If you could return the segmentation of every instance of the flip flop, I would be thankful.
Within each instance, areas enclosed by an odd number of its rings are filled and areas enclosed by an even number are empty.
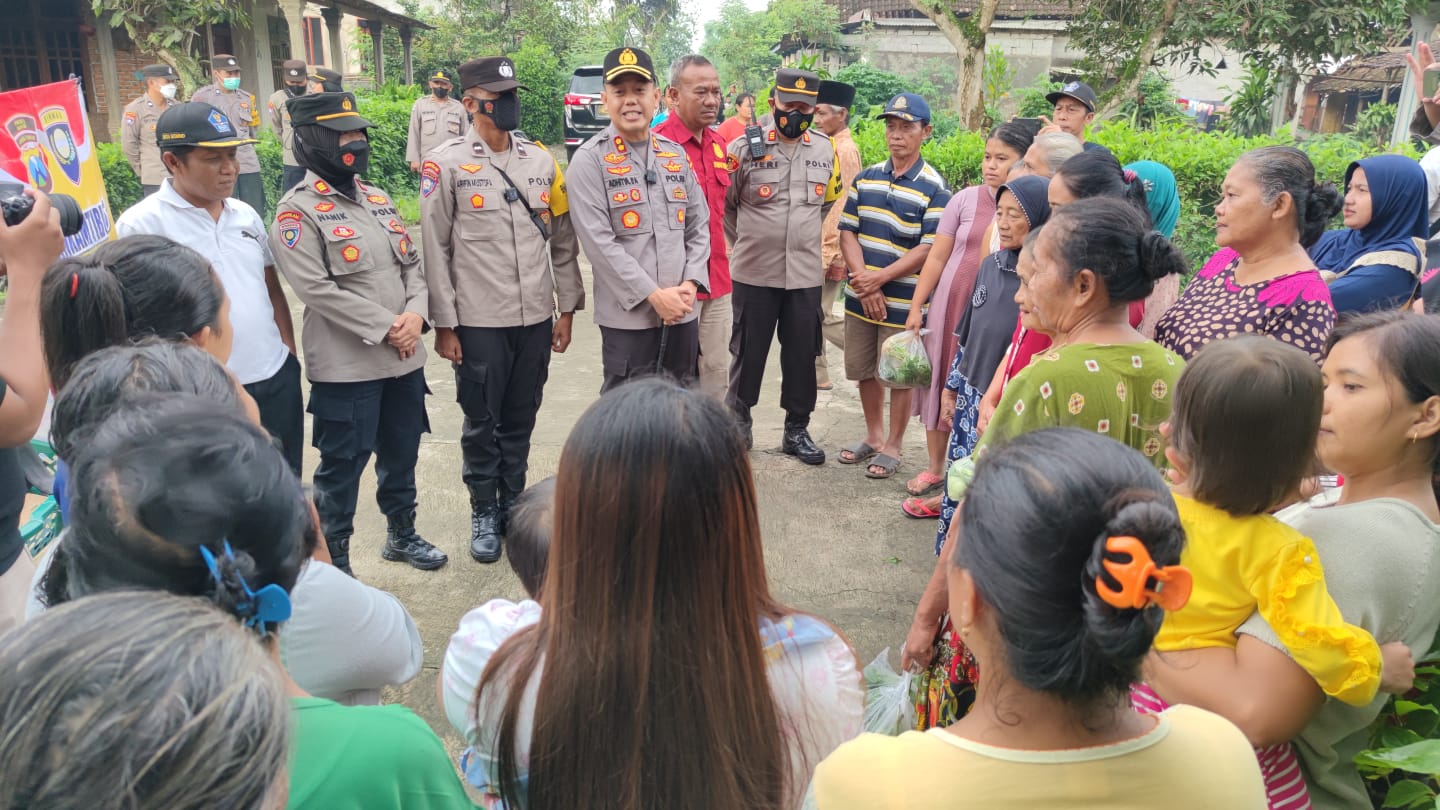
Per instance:
[[[926,498],[918,497],[909,497],[904,500],[902,504],[902,510],[906,516],[916,519],[931,519],[939,517],[941,513],[939,509],[930,509],[925,503]]]
[[[879,450],[862,441],[842,448],[837,457],[838,463],[849,465],[859,464],[869,460],[877,454]],[[850,453],[850,459],[845,457],[844,453]]]
[[[881,453],[871,460],[869,466],[880,467],[884,472],[880,474],[873,473],[867,467],[866,474],[867,477],[873,479],[887,479],[893,476],[901,465],[902,459],[892,456],[887,453]]]
[[[909,494],[919,497],[931,494],[940,488],[946,482],[944,477],[931,474],[927,470],[923,470],[914,478],[907,482],[906,490]],[[917,482],[921,485],[917,490],[916,486]]]

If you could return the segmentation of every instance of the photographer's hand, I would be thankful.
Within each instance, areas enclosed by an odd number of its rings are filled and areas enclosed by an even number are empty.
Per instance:
[[[4,318],[0,322],[0,378],[6,390],[0,398],[0,447],[13,447],[29,442],[38,427],[46,406],[49,386],[39,328],[39,296],[42,278],[49,267],[60,255],[64,244],[59,215],[43,192],[27,187],[24,194],[34,199],[33,207],[26,218],[12,226],[0,221],[0,267],[8,281]]]

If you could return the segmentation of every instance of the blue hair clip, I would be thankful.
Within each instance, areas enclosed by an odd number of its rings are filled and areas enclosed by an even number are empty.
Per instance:
[[[283,589],[273,583],[254,591],[237,571],[236,577],[246,598],[237,606],[237,613],[244,625],[265,634],[267,625],[280,623],[289,619],[292,613],[292,605],[288,595]],[[200,546],[199,551],[215,582],[223,586],[223,578],[214,554],[208,547]],[[227,539],[222,545],[224,556],[234,561],[234,554]]]

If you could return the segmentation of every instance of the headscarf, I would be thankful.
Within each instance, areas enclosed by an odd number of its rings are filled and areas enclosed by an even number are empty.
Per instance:
[[[357,196],[355,183],[356,175],[354,169],[345,167],[341,162],[339,142],[340,133],[316,123],[294,127],[296,136],[293,142],[293,151],[298,165],[314,172],[337,190],[353,199]]]
[[[1343,274],[1367,254],[1392,253],[1379,263],[1396,265],[1417,274],[1423,264],[1423,255],[1416,241],[1424,242],[1428,235],[1428,200],[1426,174],[1414,159],[1400,155],[1383,154],[1350,163],[1345,179],[1347,189],[1356,168],[1363,169],[1370,190],[1372,214],[1369,223],[1360,229],[1344,228],[1327,231],[1308,252],[1318,269]]]
[[[1002,185],[997,193],[997,208],[1003,195],[1008,193],[1014,196],[1025,215],[1031,231],[1038,229],[1047,221],[1051,211],[1048,199],[1049,178],[1035,175],[1028,175],[1016,178]],[[1019,251],[1001,250],[1002,253],[1013,253],[1017,258]],[[1013,268],[1014,264],[1013,258],[1005,267]]]
[[[1171,169],[1163,164],[1153,161],[1145,160],[1126,165],[1125,169],[1133,172],[1144,185],[1147,205],[1154,229],[1168,238],[1173,237],[1181,210],[1181,202],[1175,177]]]

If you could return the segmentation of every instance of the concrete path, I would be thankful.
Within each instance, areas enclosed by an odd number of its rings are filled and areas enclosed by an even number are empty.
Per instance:
[[[933,566],[933,521],[908,520],[899,510],[905,483],[924,463],[924,435],[917,422],[911,422],[903,467],[892,480],[876,481],[864,478],[864,467],[837,464],[838,447],[864,437],[863,419],[855,385],[837,378],[834,392],[822,392],[810,429],[829,457],[825,466],[810,468],[779,452],[783,415],[779,408],[778,345],[772,348],[761,404],[755,410],[755,449],[751,455],[759,496],[768,570],[774,592],[785,603],[829,620],[850,640],[864,664],[889,645],[895,666],[914,605]],[[462,420],[450,364],[431,351],[425,374],[434,393],[428,404],[432,430],[420,446],[419,471],[419,531],[451,556],[450,564],[436,572],[422,572],[379,558],[385,524],[373,501],[374,472],[366,472],[352,547],[352,564],[360,579],[398,595],[414,616],[425,641],[425,669],[414,681],[385,694],[385,701],[403,703],[422,715],[457,754],[465,746],[445,721],[434,687],[447,640],[465,612],[491,598],[520,599],[524,592],[505,561],[482,567],[468,556],[469,498],[460,479],[459,433]],[[554,474],[563,444],[582,411],[597,398],[601,382],[600,337],[587,312],[577,313],[572,347],[553,359],[531,457],[531,482]],[[844,375],[841,353],[830,347],[831,376]],[[317,460],[314,449],[306,447],[307,476]],[[300,306],[292,294],[295,323],[300,324]],[[588,266],[584,266],[587,291],[592,290]]]

